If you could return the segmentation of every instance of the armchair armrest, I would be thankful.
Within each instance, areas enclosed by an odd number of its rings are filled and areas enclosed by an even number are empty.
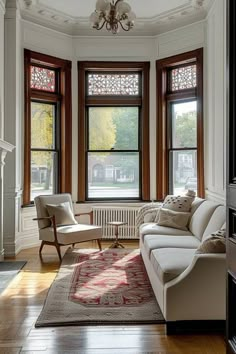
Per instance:
[[[58,243],[57,236],[57,231],[56,220],[55,215],[51,215],[53,216],[43,217],[37,218],[33,218],[33,221],[47,220],[51,220],[53,228],[54,234],[55,242]]]
[[[47,217],[33,218],[33,221],[38,221],[46,219],[53,219],[53,216],[49,216]]]

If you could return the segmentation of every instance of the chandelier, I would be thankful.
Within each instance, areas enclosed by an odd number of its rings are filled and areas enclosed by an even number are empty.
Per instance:
[[[130,5],[122,0],[97,0],[96,7],[95,11],[91,14],[90,18],[93,28],[100,30],[105,26],[107,30],[112,32],[112,34],[116,34],[119,30],[119,26],[125,31],[129,31],[134,25],[134,21],[136,17],[135,13],[131,11]]]

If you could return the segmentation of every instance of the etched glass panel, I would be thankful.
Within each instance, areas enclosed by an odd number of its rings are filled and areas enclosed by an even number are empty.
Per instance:
[[[55,92],[55,71],[53,70],[48,69],[35,66],[31,66],[31,78],[30,87],[34,89],[42,90],[44,91]]]
[[[139,95],[139,74],[88,74],[88,95],[110,95],[131,96]]]
[[[188,65],[190,66],[181,67],[171,70],[171,89],[172,91],[176,91],[184,89],[192,88],[196,87],[197,83],[196,74],[196,65]]]

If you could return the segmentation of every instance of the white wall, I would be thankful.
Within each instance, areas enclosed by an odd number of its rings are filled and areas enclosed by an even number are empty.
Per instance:
[[[219,201],[224,203],[226,198],[226,146],[225,142],[226,132],[226,90],[225,86],[226,60],[226,25],[225,21],[226,15],[226,2],[221,0],[215,0],[214,4],[209,13],[206,23],[207,36],[206,39],[207,41],[205,57],[205,89],[206,93],[205,98],[205,112],[204,117],[206,125],[205,128],[205,177],[206,194],[209,199]]]
[[[15,146],[14,151],[6,156],[6,165],[4,171],[4,205],[3,216],[4,242],[5,254],[10,255],[14,255],[18,247],[19,240],[18,238],[20,230],[20,220],[21,202],[22,186],[21,169],[23,168],[22,153],[23,137],[21,133],[21,129],[23,120],[22,110],[23,104],[23,76],[20,34],[21,28],[20,18],[18,4],[18,0],[7,0],[6,7],[4,33],[4,39],[5,43],[4,50],[4,103],[4,139]]]
[[[0,139],[4,139],[4,115],[3,117],[4,111],[4,23],[5,5],[5,1],[1,0],[0,1]]]

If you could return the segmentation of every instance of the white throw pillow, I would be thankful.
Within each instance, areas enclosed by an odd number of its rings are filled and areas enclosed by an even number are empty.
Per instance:
[[[226,253],[226,223],[225,223],[220,230],[218,230],[214,232],[206,238],[201,243],[196,251],[196,253]]]
[[[78,224],[74,216],[69,202],[65,202],[57,205],[50,204],[46,204],[46,207],[49,214],[51,216],[55,215],[56,223],[58,225],[65,225]]]
[[[218,236],[210,236],[204,240],[200,245],[196,251],[196,253],[226,253],[226,240],[224,237]]]
[[[162,207],[165,209],[167,209],[178,212],[189,212],[191,208],[192,203],[194,199],[194,197],[186,196],[181,196],[168,195],[165,199]]]
[[[159,211],[159,218],[157,224],[158,225],[163,226],[180,229],[183,230],[187,230],[187,226],[190,215],[190,213],[184,212],[178,212],[163,208],[162,207]]]

